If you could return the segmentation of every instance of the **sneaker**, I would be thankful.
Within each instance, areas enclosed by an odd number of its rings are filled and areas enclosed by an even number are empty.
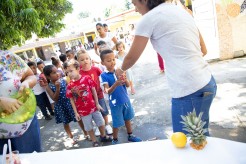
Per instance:
[[[47,115],[46,117],[45,115],[45,120],[51,120],[53,118],[49,115]]]
[[[109,135],[113,134],[113,132],[112,128],[109,124],[105,126],[106,133]]]
[[[130,135],[129,137],[128,135],[128,141],[133,142],[141,142],[142,140],[134,135]]]
[[[112,140],[112,145],[120,144],[119,143],[119,141],[117,140]]]
[[[101,137],[100,135],[100,141],[103,142],[111,142],[112,140],[112,138],[108,136]]]
[[[53,116],[56,114],[53,112],[51,112],[50,115]]]
[[[100,132],[98,127],[96,127],[95,132],[95,136],[100,136]]]
[[[96,141],[97,142],[93,142],[93,147],[99,147],[100,146],[98,142]]]

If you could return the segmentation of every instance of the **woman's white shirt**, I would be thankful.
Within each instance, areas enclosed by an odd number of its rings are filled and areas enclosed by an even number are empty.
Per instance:
[[[166,67],[166,74],[172,97],[175,98],[183,97],[193,93],[205,86],[211,79],[211,75],[207,62],[203,60],[200,44],[198,28],[197,27],[192,16],[188,12],[181,8],[172,4],[164,3],[151,10],[143,16],[136,29],[135,34],[137,36],[143,36],[149,38],[155,50],[164,58]],[[151,54],[155,56],[156,58],[155,54]]]

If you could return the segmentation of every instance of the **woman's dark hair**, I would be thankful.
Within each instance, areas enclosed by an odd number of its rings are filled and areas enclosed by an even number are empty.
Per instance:
[[[66,54],[64,54],[62,53],[59,57],[60,60],[64,63],[67,59],[67,58]]]
[[[103,24],[103,27],[108,27],[108,25],[107,24]]]
[[[111,50],[109,49],[105,49],[107,50],[102,50],[104,51],[100,52],[100,55],[101,61],[104,61],[105,56],[110,53],[115,53]]]
[[[99,26],[104,27],[102,23],[97,23],[96,26]]]
[[[58,61],[60,60],[53,56],[51,57],[52,63],[53,65],[57,67],[60,61]]]
[[[147,2],[147,6],[149,10],[150,10],[159,5],[165,2],[167,0],[148,0]],[[139,0],[141,2],[144,0]]]
[[[36,68],[36,63],[35,62],[31,62],[31,61],[26,64],[30,67],[31,66],[35,66]]]
[[[49,76],[50,76],[51,72],[52,72],[52,68],[56,66],[53,65],[48,65],[43,68],[43,72],[46,77]]]

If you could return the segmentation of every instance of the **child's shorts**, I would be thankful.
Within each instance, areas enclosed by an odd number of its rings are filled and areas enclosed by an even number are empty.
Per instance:
[[[110,106],[111,110],[112,120],[113,123],[112,124],[114,128],[118,128],[125,125],[125,121],[126,121],[130,120],[134,118],[134,111],[130,102],[130,101],[121,105],[115,106]]]
[[[90,114],[86,116],[83,116],[81,117],[84,125],[85,130],[88,131],[92,130],[93,129],[93,125],[92,121],[93,119],[96,124],[98,128],[99,127],[103,125],[105,125],[105,123],[101,113],[99,111],[95,111],[95,112]]]
[[[107,107],[106,102],[104,98],[98,100],[100,105],[100,106],[104,109],[100,111],[103,117],[108,115],[109,114],[108,105]]]

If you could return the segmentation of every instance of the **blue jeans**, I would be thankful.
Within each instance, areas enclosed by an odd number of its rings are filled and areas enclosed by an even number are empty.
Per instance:
[[[192,112],[194,108],[195,110],[197,115],[201,112],[203,112],[202,119],[204,121],[206,121],[204,128],[208,128],[209,124],[209,112],[211,104],[216,94],[217,88],[216,82],[215,81],[213,77],[211,77],[211,79],[209,83],[201,89],[191,94],[184,97],[178,98],[172,98],[172,118],[173,132],[182,132],[186,134],[188,133],[181,128],[183,128],[183,124],[179,122],[183,121],[181,117],[181,115],[187,115],[188,112]],[[205,135],[209,136],[209,131]]]
[[[41,152],[41,144],[40,129],[39,124],[36,115],[36,113],[31,124],[28,129],[22,136],[15,138],[11,138],[10,141],[11,139],[12,150],[19,150],[20,153],[32,153],[33,151],[40,152]],[[0,139],[0,154],[4,153],[2,149],[4,145],[8,143],[8,139]]]

